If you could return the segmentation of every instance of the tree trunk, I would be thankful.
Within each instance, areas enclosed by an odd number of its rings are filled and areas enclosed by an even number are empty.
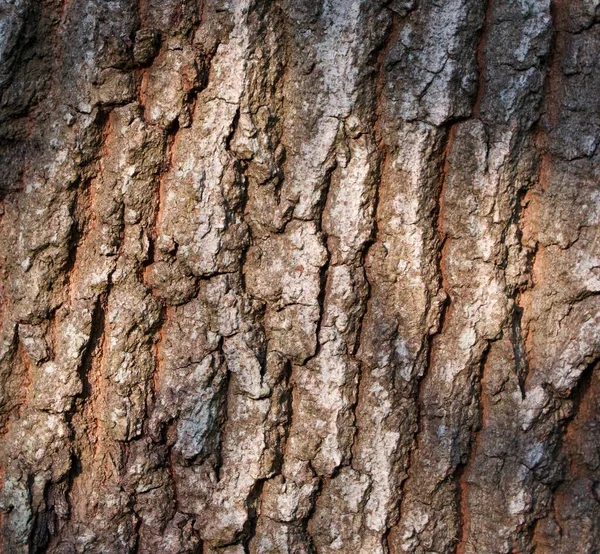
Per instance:
[[[600,1],[584,0],[4,0],[0,5],[0,186],[0,551],[8,553],[307,554],[600,553],[600,291]]]

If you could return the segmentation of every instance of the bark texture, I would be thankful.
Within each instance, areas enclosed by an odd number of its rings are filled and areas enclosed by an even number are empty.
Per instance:
[[[588,0],[0,0],[0,30],[0,551],[8,553],[401,554],[600,553],[600,239],[600,1]]]

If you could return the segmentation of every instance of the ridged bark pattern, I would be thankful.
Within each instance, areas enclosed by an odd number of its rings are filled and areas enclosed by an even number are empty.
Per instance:
[[[591,0],[3,0],[0,5],[0,547],[3,553],[401,554],[600,553],[600,279],[600,1]]]

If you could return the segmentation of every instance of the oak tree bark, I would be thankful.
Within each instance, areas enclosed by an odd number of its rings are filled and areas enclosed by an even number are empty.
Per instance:
[[[600,553],[600,256],[600,1],[588,0],[3,0],[0,4],[0,550],[7,553],[322,554]]]

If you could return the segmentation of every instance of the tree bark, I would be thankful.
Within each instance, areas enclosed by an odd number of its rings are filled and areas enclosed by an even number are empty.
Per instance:
[[[600,552],[600,245],[600,3],[596,0],[4,0],[0,5],[0,495],[0,551],[8,553],[400,554],[585,553]]]

